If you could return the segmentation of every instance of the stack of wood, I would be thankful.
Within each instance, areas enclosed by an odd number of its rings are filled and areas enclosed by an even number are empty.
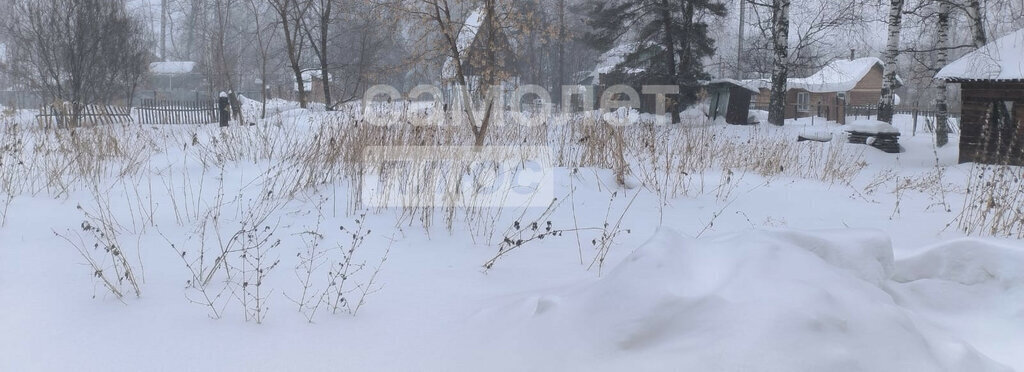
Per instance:
[[[846,132],[849,134],[849,143],[854,144],[867,144],[879,149],[887,153],[898,153],[902,151],[899,142],[900,132],[890,124],[873,120],[861,120],[850,125]]]

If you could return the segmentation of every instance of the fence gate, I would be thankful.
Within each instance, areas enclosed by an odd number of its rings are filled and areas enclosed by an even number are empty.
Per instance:
[[[185,101],[165,100],[144,99],[136,109],[138,118],[141,124],[206,124],[218,122],[218,113],[216,102],[212,100]]]

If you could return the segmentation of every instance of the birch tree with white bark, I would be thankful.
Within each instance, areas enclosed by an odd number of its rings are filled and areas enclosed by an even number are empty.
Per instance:
[[[905,0],[891,0],[888,18],[887,19],[888,33],[884,63],[884,70],[883,85],[878,110],[877,120],[889,123],[891,123],[893,118],[895,102],[895,90],[898,84],[897,77],[897,62],[900,52],[900,41],[902,26],[902,18]]]
[[[936,108],[937,110],[935,131],[936,137],[936,145],[940,147],[947,145],[949,141],[948,112],[948,106],[947,102],[948,90],[946,80],[939,80],[937,83],[936,96]],[[936,65],[940,68],[948,63],[948,47],[950,16],[950,5],[947,1],[938,0],[938,9],[937,37],[936,41],[937,55]]]
[[[772,81],[770,97],[768,123],[781,126],[785,121],[785,117],[787,82],[789,75],[789,67],[788,52],[790,0],[773,0],[771,8],[772,12],[771,23],[772,27],[773,63]]]

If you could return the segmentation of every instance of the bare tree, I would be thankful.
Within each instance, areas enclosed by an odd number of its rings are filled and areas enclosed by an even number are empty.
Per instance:
[[[145,29],[142,24],[127,13],[121,0],[47,0],[39,1],[17,0],[12,3],[14,17],[4,24],[10,36],[16,56],[8,66],[15,78],[32,87],[46,92],[53,100],[70,103],[70,125],[77,126],[83,107],[97,103],[109,103],[116,97],[124,95],[129,99],[146,68],[148,41],[144,39]]]
[[[333,105],[330,82],[329,48],[330,38],[330,27],[334,20],[332,12],[334,4],[337,0],[316,0],[311,1],[310,20],[303,23],[303,30],[309,40],[312,49],[319,62],[320,77],[323,82],[322,86],[325,104],[328,111],[333,110]]]
[[[268,10],[264,2],[257,0],[248,0],[247,2],[254,26],[254,33],[257,43],[258,64],[260,77],[261,103],[261,111],[260,118],[266,118],[266,105],[267,97],[269,93],[267,88],[269,79],[268,66],[270,55],[270,51],[276,31],[273,24],[266,22]]]
[[[287,56],[296,82],[300,107],[304,108],[308,106],[307,97],[304,82],[302,64],[302,56],[304,48],[303,25],[304,20],[312,5],[311,0],[267,0],[277,15],[279,25],[283,33]]]
[[[478,45],[483,45],[479,60],[470,60],[465,39],[460,41],[460,32],[465,23],[455,20],[458,11],[449,0],[417,0],[404,10],[414,16],[441,35],[440,51],[442,56],[447,59],[446,68],[451,70],[453,82],[460,88],[457,93],[462,102],[463,109],[468,119],[469,127],[475,139],[475,144],[478,148],[483,146],[496,102],[490,94],[482,94],[486,97],[482,117],[478,118],[475,113],[466,70],[469,65],[480,69],[481,87],[480,92],[488,92],[500,79],[500,68],[497,59],[497,38],[500,29],[497,0],[483,0],[477,15],[483,18],[480,25],[472,25],[479,33],[476,37],[481,38]],[[469,44],[478,43],[474,41]]]

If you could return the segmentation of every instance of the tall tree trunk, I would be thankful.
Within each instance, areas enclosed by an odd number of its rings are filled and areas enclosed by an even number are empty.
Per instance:
[[[235,88],[231,65],[228,60],[226,48],[227,48],[226,36],[229,22],[230,11],[232,4],[230,0],[225,1],[219,1],[214,4],[217,24],[215,39],[216,44],[214,54],[218,64],[221,77],[223,79],[222,84],[226,84],[229,94],[233,116],[243,126],[245,122],[242,116],[241,105]],[[224,89],[223,85],[217,89]]]
[[[675,86],[679,86],[678,74],[676,58],[677,51],[676,48],[676,42],[674,39],[673,19],[670,5],[668,0],[662,0],[661,16],[665,37],[664,35],[665,60],[668,70],[668,75],[669,83]],[[669,105],[671,115],[672,123],[680,123],[680,117],[678,108],[674,105]]]
[[[673,110],[673,118],[674,122],[678,122],[679,116],[679,109],[688,107],[694,104],[697,98],[696,94],[698,83],[696,77],[693,73],[694,65],[693,57],[695,53],[692,46],[694,15],[695,17],[694,0],[683,0],[682,13],[683,28],[681,34],[683,36],[680,42],[679,55],[680,65],[678,68],[681,72],[685,71],[682,76],[679,82],[682,85],[678,101],[680,105]]]
[[[298,62],[294,58],[291,62],[292,71],[297,85],[297,92],[300,105],[300,108],[306,108],[308,107],[305,87],[303,78],[301,68]]]
[[[458,94],[461,98],[463,109],[466,114],[469,121],[469,127],[474,137],[478,148],[483,146],[484,133],[481,133],[481,127],[478,127],[473,108],[472,99],[468,88],[467,81],[463,64],[463,56],[458,46],[458,38],[457,31],[453,25],[449,6],[447,0],[439,0],[431,3],[433,13],[429,15],[437,25],[445,39],[449,51],[450,63],[454,66],[455,72],[455,81],[459,86],[458,92],[453,91],[453,94]]]
[[[897,61],[899,54],[899,47],[902,23],[902,11],[905,0],[892,0],[890,6],[890,10],[888,18],[888,34],[887,47],[885,55],[885,60],[883,85],[878,110],[877,120],[891,124],[893,118],[895,101],[895,90],[897,83]]]
[[[769,123],[780,126],[784,125],[785,119],[788,71],[789,8],[791,0],[774,0],[772,10],[772,36],[774,56],[768,120]]]
[[[261,113],[260,119],[266,119],[267,96],[269,92],[268,85],[266,82],[268,74],[267,69],[267,58],[264,51],[264,54],[261,58],[260,66],[261,80]]]
[[[300,46],[296,45],[296,41],[291,32],[299,32],[296,30],[290,30],[286,24],[283,28],[286,43],[286,47],[290,64],[296,81],[298,97],[301,108],[308,108],[306,93],[306,90],[302,73],[301,63],[299,59],[298,50]]]
[[[970,0],[967,9],[968,21],[970,22],[970,26],[972,33],[972,41],[976,48],[979,48],[987,44],[987,39],[985,31],[983,14],[980,0]]]
[[[329,29],[331,17],[333,0],[323,0],[323,12],[320,18],[320,36],[319,40],[320,46],[320,52],[319,59],[321,71],[321,79],[323,87],[324,99],[327,111],[333,111],[333,103],[331,93],[330,81],[328,67],[328,57]]]
[[[306,94],[302,73],[301,63],[302,43],[304,39],[302,36],[302,20],[305,16],[309,8],[309,2],[304,2],[300,3],[299,0],[273,0],[269,2],[277,14],[280,22],[285,44],[287,55],[296,83],[298,94],[299,103],[301,108],[307,108],[308,104]]]
[[[160,43],[160,57],[162,61],[167,61],[167,48],[166,44],[167,32],[167,6],[168,0],[161,0],[161,21],[160,26],[161,30]]]
[[[744,73],[742,63],[742,59],[744,47],[745,15],[745,5],[747,0],[739,0],[739,24],[737,44],[736,76],[737,80],[742,80],[744,77]]]
[[[942,147],[948,144],[949,138],[947,96],[947,82],[940,78],[937,82],[937,93],[936,108],[938,112],[936,116],[936,125],[935,130],[937,146]],[[948,54],[948,40],[950,8],[948,1],[943,0],[939,0],[938,26],[938,33],[936,42],[938,50],[937,55],[936,65],[940,68],[947,64]]]
[[[567,36],[567,31],[565,15],[566,15],[566,0],[559,0],[559,31],[557,71],[557,83],[555,89],[556,98],[555,103],[561,106],[562,102],[562,90],[565,85],[565,43]]]
[[[486,39],[485,62],[486,67],[484,68],[481,85],[486,102],[484,114],[480,126],[475,133],[475,146],[479,151],[484,145],[487,132],[491,122],[496,97],[489,94],[490,90],[495,88],[502,89],[498,69],[505,64],[499,64],[497,58],[497,37],[498,33],[496,0],[484,0],[485,13],[485,17],[483,26],[487,31],[485,35]]]

